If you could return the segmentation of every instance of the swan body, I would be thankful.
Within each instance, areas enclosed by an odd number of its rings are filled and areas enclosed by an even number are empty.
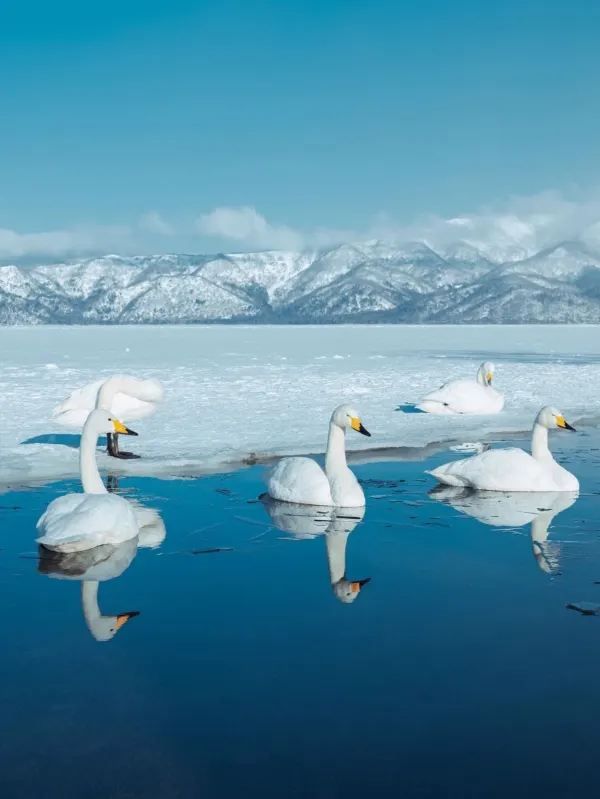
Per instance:
[[[37,523],[37,528],[42,534],[37,540],[40,545],[57,552],[77,552],[96,547],[101,544],[117,545],[137,536],[139,527],[133,507],[124,498],[108,493],[100,477],[95,457],[97,439],[100,434],[109,432],[136,435],[119,421],[111,417],[107,411],[96,409],[89,414],[82,433],[80,449],[80,469],[83,493],[72,493],[53,500]]]
[[[442,415],[467,414],[477,415],[494,414],[500,412],[504,405],[504,398],[503,394],[494,389],[491,384],[493,379],[495,366],[490,362],[484,362],[479,368],[476,380],[462,379],[450,381],[444,384],[438,389],[427,394],[415,407],[427,413]]]
[[[304,457],[296,457],[284,458],[277,463],[268,478],[268,495],[275,500],[300,504],[328,506],[361,507],[365,505],[364,493],[353,472],[347,467],[345,452],[345,430],[349,427],[364,435],[370,435],[363,425],[357,412],[349,405],[341,405],[334,410],[330,420],[328,441],[324,469],[314,460]]]
[[[530,491],[579,491],[579,483],[576,477],[555,461],[548,447],[548,430],[556,427],[564,429],[575,430],[566,421],[562,413],[556,409],[544,406],[540,411],[535,421],[532,434],[532,450],[530,454],[519,448],[491,449],[472,457],[445,464],[429,472],[441,483],[446,485],[471,488],[478,490],[515,492]]]
[[[147,417],[155,412],[157,404],[163,399],[164,391],[160,382],[153,379],[142,380],[129,375],[115,375],[109,378],[96,381],[74,391],[60,404],[53,411],[52,418],[65,427],[81,429],[93,408],[103,408],[123,420],[130,421]]]

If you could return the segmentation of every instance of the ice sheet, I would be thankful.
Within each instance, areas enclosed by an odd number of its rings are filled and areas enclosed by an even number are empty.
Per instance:
[[[373,438],[367,439],[349,432],[348,449],[402,446],[419,447],[441,441],[476,441],[492,432],[529,430],[535,412],[546,402],[558,406],[570,420],[599,416],[600,357],[598,328],[593,326],[416,326],[356,326],[290,327],[232,326],[124,327],[41,327],[0,329],[0,388],[2,399],[2,423],[0,427],[0,484],[26,484],[77,475],[77,438],[50,420],[52,408],[74,389],[100,377],[122,372],[159,379],[165,384],[166,398],[155,415],[135,423],[140,436],[125,444],[143,457],[138,461],[116,461],[100,454],[102,470],[152,475],[177,476],[227,468],[248,457],[324,451],[329,415],[335,405],[350,400],[359,410]],[[491,417],[440,417],[400,412],[398,407],[418,400],[425,392],[454,377],[473,376],[484,358],[496,362],[496,387],[507,395],[504,413]]]

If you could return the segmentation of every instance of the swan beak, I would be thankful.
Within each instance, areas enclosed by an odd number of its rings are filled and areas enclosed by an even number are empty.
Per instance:
[[[360,580],[351,582],[351,589],[353,593],[358,593],[364,585],[370,582],[371,578],[365,578]]]
[[[116,627],[117,631],[121,629],[130,619],[141,614],[139,611],[133,611],[120,614],[116,617]]]
[[[486,380],[488,385],[491,385],[493,380],[493,374],[492,372],[488,372],[486,375]]]
[[[119,434],[137,436],[137,432],[134,431],[126,427],[123,423],[116,419],[114,419],[113,422],[114,432]]]
[[[372,435],[368,431],[363,425],[360,419],[354,416],[351,420],[352,429],[366,436],[370,437]]]
[[[576,429],[567,422],[563,416],[557,416],[556,419],[557,426],[560,428],[565,429],[576,432]]]

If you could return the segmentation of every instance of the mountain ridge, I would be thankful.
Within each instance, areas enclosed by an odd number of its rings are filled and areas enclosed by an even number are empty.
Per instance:
[[[456,242],[445,250],[419,241],[397,244],[378,240],[358,244],[348,243],[326,248],[294,252],[273,250],[251,253],[137,255],[125,256],[112,254],[49,264],[0,266],[0,324],[128,324],[247,323],[600,323],[600,254],[579,241],[564,241],[516,259],[512,256],[491,258],[490,253],[467,242]]]

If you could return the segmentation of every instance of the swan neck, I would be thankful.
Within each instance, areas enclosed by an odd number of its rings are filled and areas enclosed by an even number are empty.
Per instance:
[[[552,456],[548,446],[548,429],[537,422],[534,425],[532,435],[532,456],[537,460],[543,460],[552,459]]]
[[[325,462],[325,471],[328,476],[335,474],[346,467],[345,442],[345,434],[344,430],[334,423],[330,422],[327,446]]]
[[[79,454],[79,461],[81,481],[84,493],[89,494],[103,494],[107,492],[99,473],[96,460],[96,448],[98,436],[88,425],[85,425],[82,433]]]
[[[350,533],[348,530],[344,532],[339,532],[329,533],[325,535],[327,549],[327,553],[331,584],[334,585],[345,577],[346,567],[346,549],[348,537]]]
[[[479,384],[485,387],[488,385],[484,369],[480,367],[477,373],[477,377],[476,379]]]

